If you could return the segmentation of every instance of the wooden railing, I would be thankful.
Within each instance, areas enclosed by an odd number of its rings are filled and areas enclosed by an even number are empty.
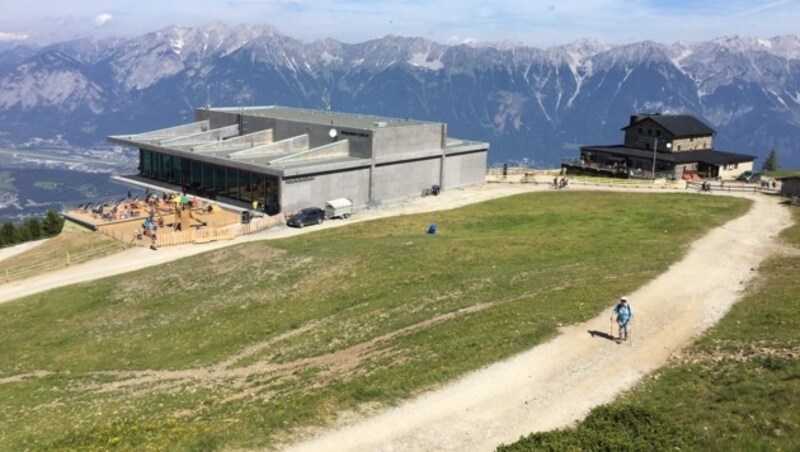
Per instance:
[[[130,245],[163,247],[197,243],[206,243],[219,240],[229,240],[239,236],[255,233],[285,223],[285,218],[282,213],[277,215],[252,218],[248,224],[237,223],[232,225],[222,226],[217,226],[212,223],[199,228],[193,228],[181,231],[172,231],[163,228],[157,232],[155,242],[150,238],[139,233],[135,234],[125,233],[109,228],[99,227],[99,231],[124,243]]]

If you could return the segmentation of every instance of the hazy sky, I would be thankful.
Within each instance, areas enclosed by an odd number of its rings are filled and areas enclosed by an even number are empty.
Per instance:
[[[169,25],[197,26],[218,19],[232,26],[242,23],[273,25],[284,34],[305,42],[327,37],[350,43],[360,42],[388,35],[419,36],[447,44],[468,41],[517,41],[531,46],[544,47],[570,42],[583,37],[592,37],[616,44],[647,40],[669,43],[677,41],[694,41],[727,35],[770,37],[777,35],[798,33],[800,18],[800,0],[546,0],[272,0],[1,0],[0,5],[0,41],[27,36],[43,42],[93,35],[130,37],[157,30]]]

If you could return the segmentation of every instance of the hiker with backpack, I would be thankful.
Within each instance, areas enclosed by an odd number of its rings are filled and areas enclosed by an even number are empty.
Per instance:
[[[616,320],[619,327],[618,341],[629,339],[629,326],[633,316],[634,315],[632,307],[629,305],[626,297],[621,297],[619,303],[613,308],[612,313],[616,316]]]

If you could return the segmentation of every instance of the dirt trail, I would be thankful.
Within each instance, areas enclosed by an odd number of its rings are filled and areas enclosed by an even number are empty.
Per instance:
[[[338,450],[397,451],[492,450],[502,443],[509,443],[528,433],[566,426],[585,416],[592,407],[609,402],[644,376],[665,364],[669,356],[719,320],[739,298],[761,262],[776,249],[775,238],[780,231],[791,224],[790,214],[774,197],[748,196],[756,202],[747,214],[712,231],[693,245],[686,257],[660,276],[630,296],[636,314],[632,331],[632,341],[619,345],[590,331],[609,333],[610,312],[582,324],[565,328],[557,338],[511,359],[477,371],[439,390],[425,394],[396,408],[337,431],[328,432],[290,448],[297,451]]]
[[[4,248],[0,248],[0,261],[7,259],[37,247],[43,244],[50,239],[43,239],[41,240],[33,241],[11,246]]]

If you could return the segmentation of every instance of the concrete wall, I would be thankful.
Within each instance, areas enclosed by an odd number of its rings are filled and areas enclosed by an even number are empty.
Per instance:
[[[361,168],[355,170],[289,179],[284,179],[281,184],[282,210],[287,213],[291,213],[306,207],[317,207],[324,208],[325,202],[332,199],[344,197],[350,198],[356,207],[365,205],[368,201],[369,179],[369,168]]]
[[[445,174],[443,188],[446,189],[476,184],[485,182],[487,151],[482,151],[448,156],[445,162]]]
[[[195,116],[197,121],[205,120],[209,120],[211,129],[237,124],[237,115],[233,113],[224,112],[201,109],[195,109]]]
[[[346,128],[341,128],[335,125],[317,124],[246,115],[242,116],[235,112],[224,112],[200,109],[195,111],[197,120],[209,119],[211,123],[211,128],[215,128],[235,124],[241,124],[241,133],[245,134],[267,129],[273,129],[273,141],[279,141],[305,134],[309,136],[309,144],[311,148],[322,146],[338,140],[347,139],[350,145],[349,155],[364,158],[369,158],[372,151],[372,136],[369,130]],[[329,136],[331,128],[336,128],[338,135],[334,139]]]
[[[270,164],[280,162],[282,163],[312,161],[322,158],[348,157],[348,140],[341,140],[315,148],[309,149],[287,156],[276,158],[270,161]]]
[[[347,140],[350,144],[350,155],[357,157],[368,158],[371,151],[371,136],[369,131],[361,130],[346,129],[324,124],[313,124],[300,122],[281,120],[274,120],[270,119],[274,125],[275,131],[275,139],[280,140],[303,134],[308,134],[309,138],[309,146],[312,148],[323,146],[336,141]],[[329,134],[332,127],[337,130],[337,137],[331,138]]]
[[[373,176],[373,200],[388,201],[408,196],[416,196],[421,194],[422,189],[427,188],[440,183],[441,158],[432,158],[395,164],[376,166]]]
[[[445,129],[443,124],[420,124],[407,127],[393,127],[391,126],[374,130],[373,147],[375,154],[373,157],[382,157],[422,150],[443,149],[443,134]]]

